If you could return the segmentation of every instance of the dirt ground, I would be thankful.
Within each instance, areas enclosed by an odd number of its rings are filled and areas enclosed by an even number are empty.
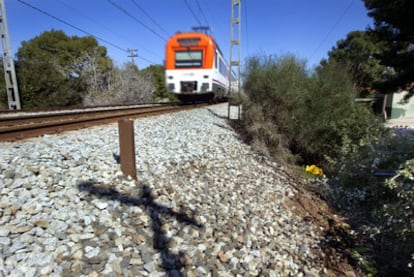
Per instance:
[[[320,246],[322,250],[319,254],[320,259],[323,260],[328,271],[325,276],[343,276],[347,277],[360,276],[364,276],[357,262],[351,255],[349,249],[353,248],[357,240],[353,235],[345,219],[339,216],[317,195],[305,186],[296,188],[300,190],[295,199],[288,203],[299,216],[314,223],[320,229],[320,234],[323,239]]]
[[[300,216],[306,220],[311,221],[320,228],[320,235],[325,239],[321,244],[322,253],[320,253],[320,258],[324,261],[325,265],[328,270],[327,276],[364,276],[361,266],[355,258],[351,254],[350,250],[358,246],[359,239],[354,234],[347,223],[346,219],[342,218],[336,214],[322,198],[310,187],[305,184],[301,184],[296,187],[299,192],[294,200],[288,204],[294,206],[293,210]],[[409,135],[413,137],[414,144],[414,118],[405,118],[389,120],[385,123],[386,127],[395,129],[396,133],[402,135]]]

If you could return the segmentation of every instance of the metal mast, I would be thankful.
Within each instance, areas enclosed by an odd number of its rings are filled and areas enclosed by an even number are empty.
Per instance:
[[[232,0],[231,24],[230,37],[230,63],[229,86],[229,93],[230,93],[228,105],[228,117],[230,120],[230,114],[231,106],[238,106],[238,119],[240,119],[240,104],[238,99],[231,99],[234,97],[232,92],[233,90],[239,95],[241,91],[241,79],[240,74],[241,70],[240,68],[241,64],[240,60],[241,54],[240,46],[241,42],[240,38],[241,36],[241,0]],[[235,75],[236,73],[235,80],[232,77],[234,72]]]
[[[3,54],[3,62],[5,78],[6,87],[8,99],[8,103],[9,109],[21,109],[20,99],[18,90],[17,81],[14,63],[10,41],[6,16],[6,13],[4,0],[0,0],[1,10],[0,19],[1,35],[1,39]]]
[[[128,53],[129,53],[128,57],[132,58],[131,59],[132,64],[135,64],[135,62],[134,58],[138,57],[137,51],[139,50],[135,49],[127,49]]]

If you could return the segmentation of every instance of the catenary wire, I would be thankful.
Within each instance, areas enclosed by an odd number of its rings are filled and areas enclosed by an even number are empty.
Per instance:
[[[154,18],[150,16],[148,12],[138,4],[136,0],[131,0],[135,6],[151,20],[153,24],[157,26],[161,31],[168,36],[170,36],[169,32],[166,31]]]
[[[187,1],[188,0],[184,0],[185,3],[187,7],[191,13],[192,15],[199,25],[200,26],[202,26],[202,24],[196,15],[191,7]]]
[[[164,41],[168,40],[167,39],[157,32],[144,23],[138,19],[133,15],[121,6],[117,4],[114,1],[110,0],[106,0],[115,7],[117,8],[125,14],[127,15],[135,21],[157,36]]]
[[[313,57],[319,49],[323,44],[329,37],[334,30],[339,24],[348,12],[349,11],[351,7],[354,2],[354,0],[351,0],[349,4],[346,8],[342,14],[335,23],[332,27],[328,32],[324,38],[318,45],[312,53],[309,59],[313,58]]]
[[[16,0],[19,2],[41,13],[58,21],[85,34],[93,37],[96,39],[113,47],[124,52],[129,53],[127,49],[122,48],[122,47],[89,32],[78,27],[64,20],[45,11],[41,9],[22,0]],[[156,62],[152,61],[141,56],[138,56],[138,58],[151,64],[157,64]]]
[[[132,41],[128,38],[112,30],[104,24],[103,24],[100,22],[89,16],[78,9],[73,7],[68,4],[63,0],[55,0],[57,1],[67,8],[72,10],[78,13],[82,16],[86,18],[97,25],[101,27],[107,31],[129,42],[130,43],[134,44],[135,42]],[[139,46],[140,49],[144,50],[149,53],[160,58],[161,58],[159,55],[149,49],[146,48],[142,46]],[[145,59],[139,56],[138,58]]]
[[[203,18],[206,23],[206,24],[209,28],[210,25],[204,13],[198,0],[196,0],[196,2],[198,9],[201,14]]]
[[[127,49],[125,49],[113,43],[93,34],[78,27],[68,22],[49,13],[41,9],[26,2],[22,0],[16,0],[19,2],[41,13],[58,21],[64,24],[81,32],[87,35],[89,35],[97,39],[98,40],[103,42],[117,49],[122,51],[127,52]]]

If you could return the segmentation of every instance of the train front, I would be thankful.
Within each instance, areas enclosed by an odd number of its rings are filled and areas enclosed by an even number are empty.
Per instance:
[[[189,33],[177,33],[169,39],[166,45],[166,58],[165,63],[166,83],[168,91],[177,95],[180,100],[193,100],[202,98],[206,99],[215,97],[212,86],[213,70],[215,55],[215,44],[213,39],[209,36],[202,33],[191,32]]]

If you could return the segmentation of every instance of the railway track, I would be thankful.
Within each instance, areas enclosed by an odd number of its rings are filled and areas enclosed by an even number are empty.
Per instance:
[[[80,129],[98,125],[113,123],[125,118],[137,118],[151,116],[197,108],[208,104],[181,105],[161,105],[125,106],[112,108],[67,110],[48,112],[26,113],[8,113],[0,116],[0,142],[9,141],[14,141],[49,134],[61,133],[61,132]]]

